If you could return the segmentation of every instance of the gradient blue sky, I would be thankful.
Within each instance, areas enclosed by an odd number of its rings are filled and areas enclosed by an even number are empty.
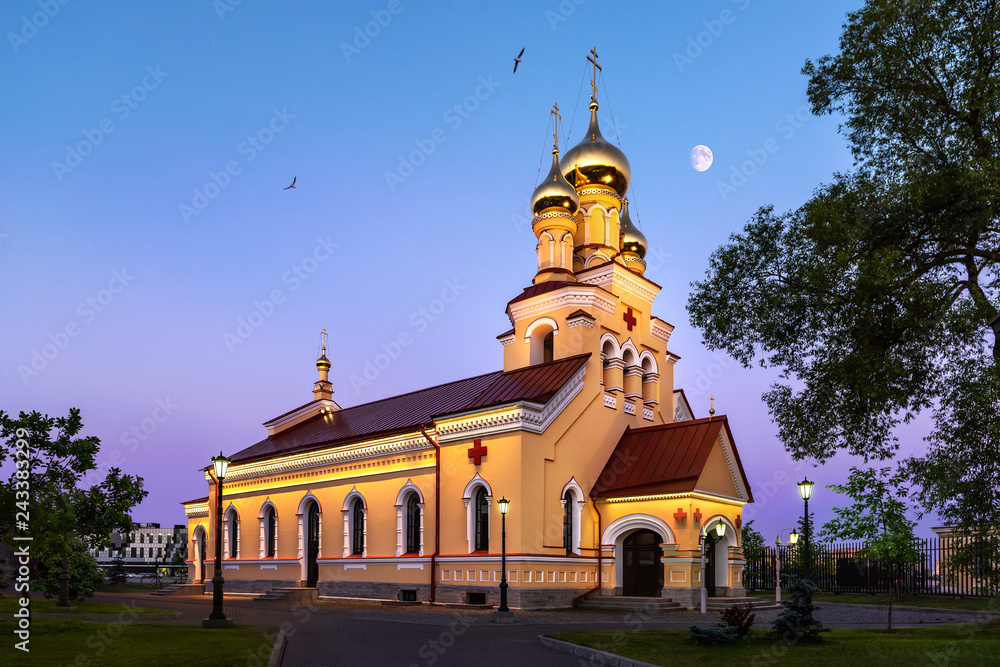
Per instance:
[[[800,205],[818,185],[852,164],[834,118],[808,118],[802,63],[836,50],[842,21],[861,1],[777,4],[749,0],[688,3],[522,2],[263,2],[247,0],[226,12],[227,3],[52,3],[46,18],[41,2],[9,0],[0,7],[4,132],[0,133],[0,306],[4,314],[0,366],[0,405],[5,411],[82,409],[87,431],[104,442],[101,459],[144,477],[150,496],[133,514],[137,521],[183,522],[179,502],[206,494],[199,470],[219,450],[232,453],[267,435],[261,423],[311,399],[320,328],[329,329],[335,398],[344,407],[498,369],[503,361],[495,336],[509,327],[504,304],[530,282],[536,258],[525,203],[550,159],[549,108],[558,101],[573,145],[585,130],[589,89],[585,55],[596,44],[604,70],[600,115],[605,136],[618,138],[633,167],[633,210],[650,242],[648,277],[663,286],[654,313],[675,324],[676,379],[702,417],[714,392],[718,412],[728,414],[757,500],[757,525],[771,541],[802,509],[793,483],[807,473],[821,485],[843,481],[850,460],[842,455],[820,470],[787,460],[760,396],[776,373],[739,368],[722,354],[706,352],[684,309],[691,281],[703,277],[709,255],[765,203],[782,210]],[[366,385],[351,380],[400,332],[413,341]],[[435,135],[439,140],[420,165],[390,188],[385,175]],[[225,337],[277,290],[282,298],[239,344]],[[734,192],[719,192],[752,151],[767,157]],[[699,143],[713,148],[716,164],[704,174],[691,169],[688,152]],[[452,283],[459,296],[431,321],[420,315]],[[813,504],[821,521],[838,498],[820,488]],[[447,111],[478,91],[482,99],[466,118]],[[354,39],[377,17],[385,24],[366,42]],[[918,424],[903,450],[922,449]],[[512,59],[524,47],[523,63],[512,77]],[[186,217],[181,206],[204,207]]]

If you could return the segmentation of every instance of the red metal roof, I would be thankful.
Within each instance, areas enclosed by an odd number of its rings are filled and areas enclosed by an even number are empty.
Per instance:
[[[542,294],[549,292],[568,286],[574,286],[578,284],[562,281],[547,281],[527,288],[518,296],[508,302],[508,305]]]
[[[608,497],[628,495],[642,495],[693,491],[720,432],[724,427],[731,444],[733,440],[725,415],[712,418],[686,421],[637,429],[626,429],[600,475],[592,492],[593,497]],[[748,495],[750,491],[734,442],[734,455]]]
[[[191,504],[208,501],[209,497],[207,496],[205,497],[191,500],[180,503],[180,504],[184,505]]]
[[[492,405],[525,400],[545,403],[585,364],[590,353],[508,372],[499,371],[361,405],[314,417],[269,437],[232,455],[232,461],[241,463],[275,456],[362,441],[377,436],[415,430],[418,426],[431,424],[437,417]]]

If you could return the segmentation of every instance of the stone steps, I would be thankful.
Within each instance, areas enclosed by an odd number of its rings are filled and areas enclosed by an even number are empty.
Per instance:
[[[781,605],[769,600],[755,597],[710,597],[707,601],[706,610],[709,612],[717,612],[736,605],[750,603],[754,611],[762,611],[767,610],[782,609]]]
[[[679,603],[668,598],[663,598],[628,596],[603,596],[591,595],[584,598],[577,603],[576,607],[580,609],[611,611],[628,611],[652,613],[675,611],[680,611],[684,609]]]
[[[188,584],[174,584],[161,589],[157,589],[149,594],[155,596],[189,595],[187,596],[200,595],[204,592],[204,584]]]

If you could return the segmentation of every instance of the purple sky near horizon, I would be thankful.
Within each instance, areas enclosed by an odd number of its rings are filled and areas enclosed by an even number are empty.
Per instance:
[[[0,410],[60,414],[81,407],[87,434],[102,439],[101,460],[143,477],[150,495],[134,512],[135,521],[183,523],[181,502],[207,493],[199,471],[219,449],[231,454],[267,436],[261,423],[311,400],[320,328],[329,330],[335,401],[346,407],[498,369],[503,357],[496,335],[509,328],[505,304],[531,282],[535,259],[527,199],[550,164],[549,108],[558,101],[564,121],[561,148],[576,144],[586,128],[589,87],[585,56],[596,45],[603,68],[599,115],[605,137],[619,141],[632,166],[631,212],[650,242],[647,277],[663,286],[653,313],[675,325],[676,387],[685,389],[697,416],[707,416],[710,393],[730,423],[756,498],[756,525],[768,540],[792,526],[803,508],[794,484],[806,474],[820,485],[843,482],[852,460],[841,454],[821,468],[788,460],[760,395],[778,378],[775,370],[743,369],[721,352],[707,352],[684,310],[692,280],[703,278],[709,255],[766,203],[781,211],[801,205],[820,184],[853,165],[835,118],[809,116],[802,63],[836,50],[842,22],[861,0],[775,6],[746,0],[715,0],[676,7],[557,0],[547,3],[286,2],[282,3],[89,4],[18,0],[0,6],[0,78],[5,82],[7,130],[0,138],[0,276],[5,327],[0,356]],[[701,143],[713,149],[715,164],[703,174],[691,168],[688,153]],[[821,523],[843,499],[818,488],[811,506]],[[903,453],[921,452],[926,418],[904,429]],[[402,333],[413,341],[379,369],[375,358]],[[440,311],[434,301],[447,289],[456,297]],[[515,76],[512,57],[526,48]],[[931,537],[927,516],[918,533]]]

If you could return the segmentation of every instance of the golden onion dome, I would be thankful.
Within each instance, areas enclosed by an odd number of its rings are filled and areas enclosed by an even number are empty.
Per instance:
[[[630,217],[628,209],[628,200],[624,199],[620,227],[620,233],[622,238],[621,253],[632,253],[636,255],[641,259],[645,256],[648,246],[647,240],[643,233],[634,225]]]
[[[567,180],[577,188],[587,185],[601,185],[613,188],[620,196],[624,196],[628,188],[631,174],[630,165],[624,153],[617,147],[607,141],[601,134],[597,117],[598,104],[592,101],[590,105],[591,115],[590,125],[583,141],[568,151],[562,159],[562,170]]]
[[[550,208],[556,208],[570,214],[575,214],[579,207],[579,197],[575,189],[562,175],[559,163],[559,149],[553,148],[553,163],[549,173],[543,181],[534,191],[531,197],[530,203],[533,214],[538,215],[543,211]]]
[[[318,369],[324,369],[329,370],[331,367],[331,362],[327,357],[325,353],[325,347],[319,359],[315,362]]]

